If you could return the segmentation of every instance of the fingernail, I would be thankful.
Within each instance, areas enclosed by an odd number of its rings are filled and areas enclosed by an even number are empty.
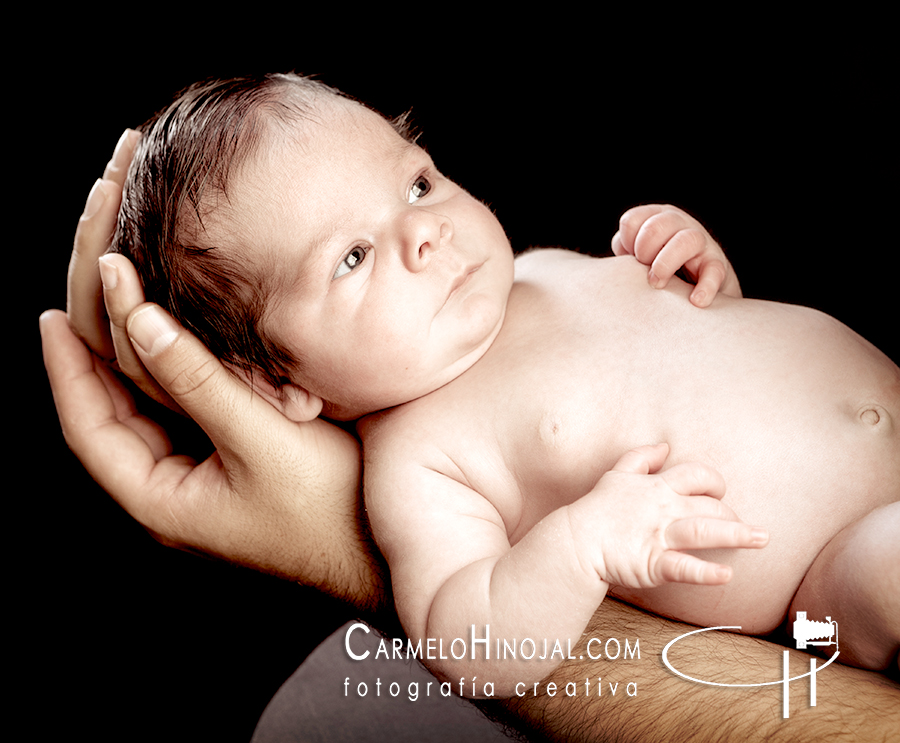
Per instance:
[[[753,543],[762,545],[768,543],[768,533],[766,529],[760,528],[753,528],[751,531],[751,538]]]
[[[86,202],[83,214],[83,218],[89,218],[93,216],[105,201],[107,195],[103,185],[102,179],[97,179],[92,187]]]
[[[178,328],[170,316],[156,305],[149,305],[132,316],[128,325],[129,338],[145,353],[150,356],[155,356],[170,346],[177,336]]]
[[[108,255],[104,255],[99,258],[99,269],[101,280],[104,290],[112,290],[116,288],[118,281],[118,269],[113,263]]]
[[[113,155],[110,161],[110,165],[118,168],[122,165],[119,161],[127,143],[129,142],[131,138],[137,135],[136,131],[127,128],[120,137],[115,147]]]

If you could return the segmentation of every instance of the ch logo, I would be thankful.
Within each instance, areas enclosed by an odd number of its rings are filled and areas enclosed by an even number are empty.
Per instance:
[[[668,651],[678,641],[691,635],[714,630],[740,630],[741,626],[724,626],[698,629],[675,638],[666,645],[662,654],[662,660],[671,672],[687,680],[712,686],[731,687],[756,687],[782,684],[783,688],[783,718],[789,718],[789,683],[809,677],[810,693],[810,706],[816,706],[816,674],[836,660],[839,654],[837,623],[827,616],[825,622],[811,621],[806,618],[806,612],[798,612],[793,627],[793,635],[798,649],[804,649],[808,646],[821,646],[834,645],[836,652],[822,665],[817,667],[815,657],[810,657],[810,672],[789,678],[789,650],[783,651],[783,663],[782,678],[777,680],[757,683],[730,684],[703,680],[689,676],[679,671],[668,661]]]

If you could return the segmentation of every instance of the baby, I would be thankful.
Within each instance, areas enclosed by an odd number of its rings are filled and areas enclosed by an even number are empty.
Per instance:
[[[376,541],[389,562],[398,613],[413,643],[442,640],[446,657],[428,665],[444,679],[477,678],[500,696],[546,676],[561,657],[497,659],[493,641],[575,644],[606,592],[661,614],[700,625],[740,625],[746,633],[771,633],[792,609],[839,621],[842,659],[878,669],[895,662],[900,638],[900,369],[841,323],[809,309],[740,298],[738,283],[720,248],[697,222],[674,207],[641,207],[626,213],[614,242],[615,258],[595,259],[560,250],[536,250],[514,259],[504,231],[490,210],[443,176],[403,128],[314,80],[280,75],[194,86],[146,127],[125,190],[114,247],[136,262],[149,299],[162,303],[291,420],[361,420],[367,509]],[[464,661],[446,651],[457,637],[470,647]],[[672,275],[682,266],[698,281],[694,288]],[[473,656],[472,638],[491,637],[490,658],[480,644]]]

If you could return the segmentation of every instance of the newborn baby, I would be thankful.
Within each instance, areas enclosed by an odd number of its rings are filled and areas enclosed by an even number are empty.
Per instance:
[[[723,252],[696,221],[674,207],[642,207],[626,214],[614,244],[621,257],[596,259],[560,250],[535,250],[514,260],[505,233],[490,210],[437,171],[428,154],[383,117],[323,86],[295,76],[268,76],[262,80],[197,86],[147,128],[126,185],[115,246],[136,262],[150,298],[167,306],[268,399],[293,420],[361,418],[367,510],[377,542],[389,562],[397,609],[411,641],[478,637],[574,644],[607,591],[641,607],[699,625],[739,625],[750,634],[776,630],[790,609],[832,615],[841,625],[841,658],[882,669],[895,659],[900,638],[900,432],[900,372],[890,360],[842,324],[812,309],[743,299]],[[561,658],[501,660],[480,650],[473,657],[440,659],[429,667],[444,679],[476,676],[500,695],[545,676]],[[694,288],[672,275],[684,265],[698,283]]]

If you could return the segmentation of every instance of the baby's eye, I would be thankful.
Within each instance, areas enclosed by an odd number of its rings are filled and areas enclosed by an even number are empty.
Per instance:
[[[369,249],[363,246],[356,246],[350,250],[347,254],[341,261],[334,274],[333,279],[337,279],[344,275],[349,273],[359,266],[363,261]]]
[[[432,185],[429,179],[425,176],[421,174],[413,183],[409,190],[408,201],[411,204],[428,194],[432,190]]]

